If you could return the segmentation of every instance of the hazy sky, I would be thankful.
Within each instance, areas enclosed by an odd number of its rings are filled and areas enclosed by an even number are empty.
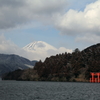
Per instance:
[[[21,48],[33,41],[43,41],[57,48],[64,47],[67,49],[70,49],[75,50],[73,49],[78,48],[81,50],[93,44],[100,42],[100,0],[0,0],[0,45],[1,53],[6,52],[7,54],[7,51],[4,52],[5,48],[11,53],[10,48],[15,46],[16,44],[16,47]],[[9,51],[8,49],[9,46]]]

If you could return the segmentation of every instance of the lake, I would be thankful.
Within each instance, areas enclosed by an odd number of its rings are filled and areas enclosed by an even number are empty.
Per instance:
[[[98,83],[87,83],[65,82],[42,82],[26,81],[0,81],[0,100],[100,100],[100,84]]]

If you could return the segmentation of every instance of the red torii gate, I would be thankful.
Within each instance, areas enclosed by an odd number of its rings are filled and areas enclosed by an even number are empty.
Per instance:
[[[96,82],[100,83],[100,73],[98,72],[92,72],[89,74],[93,77],[90,78],[90,82],[95,83]]]

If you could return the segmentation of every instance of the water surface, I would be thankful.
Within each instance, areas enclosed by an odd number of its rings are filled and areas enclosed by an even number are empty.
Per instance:
[[[100,84],[98,83],[84,83],[68,82],[41,82],[25,81],[0,81],[0,100],[100,100]]]

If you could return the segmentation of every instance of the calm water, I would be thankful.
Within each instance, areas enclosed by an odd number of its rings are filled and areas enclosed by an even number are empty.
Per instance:
[[[28,81],[30,82],[26,81],[0,81],[0,100],[100,100],[100,84],[98,83],[78,83],[72,82],[74,83],[70,82],[36,82]]]

